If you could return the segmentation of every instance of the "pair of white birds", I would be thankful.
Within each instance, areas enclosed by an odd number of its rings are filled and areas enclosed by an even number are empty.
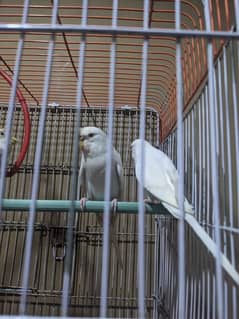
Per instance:
[[[80,185],[84,190],[87,199],[100,201],[104,200],[106,164],[107,152],[107,135],[101,129],[94,127],[85,127],[80,130],[80,148],[82,152],[80,170]],[[172,162],[164,153],[151,146],[148,142],[144,141],[145,151],[145,170],[144,187],[148,192],[150,197],[161,201],[164,206],[176,217],[178,216],[177,207],[178,207],[177,192],[177,184],[178,176],[177,171]],[[110,237],[111,243],[115,246],[115,250],[119,264],[123,269],[123,263],[119,251],[116,235],[115,225],[116,219],[116,200],[121,199],[123,183],[123,170],[121,156],[113,146],[112,151],[111,176],[111,190],[110,197],[113,203],[113,212],[110,225]],[[135,163],[136,178],[140,184],[141,182],[139,177],[141,173],[141,165],[140,156],[141,140],[135,140],[132,144],[132,153]],[[185,198],[185,206],[191,212],[192,208]],[[101,225],[103,224],[102,217],[97,213],[97,217]],[[84,197],[81,202],[84,210],[85,201]]]
[[[178,218],[178,173],[173,163],[166,154],[150,145],[148,142],[144,141],[145,158],[144,173],[144,187],[152,200],[159,200],[174,217]],[[107,148],[107,135],[101,129],[94,127],[85,127],[80,130],[80,148],[82,152],[80,171],[80,178],[81,184],[85,190],[87,199],[100,201],[104,199],[104,190]],[[111,193],[110,195],[111,199],[121,199],[123,183],[123,171],[121,157],[119,153],[113,147],[112,152]],[[132,148],[132,155],[135,162],[135,167],[136,177],[139,183],[141,183],[140,177],[141,171],[141,140],[137,139],[131,144]],[[193,213],[193,209],[186,198],[184,204],[186,213]]]
[[[141,183],[141,147],[143,144],[144,154],[144,177],[143,186],[148,193],[150,199],[157,200],[177,219],[180,217],[178,198],[178,183],[179,177],[178,172],[172,161],[166,154],[150,145],[148,142],[137,139],[131,144],[132,150],[132,156],[134,160],[136,177],[139,183]],[[80,170],[80,184],[83,188],[87,199],[100,201],[104,200],[104,191],[107,151],[107,134],[97,127],[85,127],[80,130],[80,148],[82,152]],[[228,259],[218,248],[216,244],[198,222],[194,216],[194,212],[193,208],[185,197],[184,202],[185,220],[193,230],[202,242],[215,258],[219,258],[222,266],[237,284],[239,284],[239,275]],[[111,191],[110,197],[113,201],[114,205],[113,215],[111,219],[110,234],[111,243],[115,246],[116,255],[121,268],[123,268],[123,263],[119,251],[115,228],[116,212],[115,199],[121,199],[123,186],[122,181],[123,172],[122,163],[120,155],[113,146],[112,152]],[[97,215],[99,220],[102,226],[102,218]]]

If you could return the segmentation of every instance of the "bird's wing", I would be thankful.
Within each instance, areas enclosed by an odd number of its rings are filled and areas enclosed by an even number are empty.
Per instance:
[[[174,216],[178,215],[178,210],[179,204],[178,197],[178,193],[179,177],[178,172],[171,159],[164,153],[158,150],[156,155],[157,159],[161,164],[164,169],[165,173],[165,177],[167,180],[169,186],[170,184],[170,188],[172,192],[170,199],[171,198],[175,199],[174,200],[170,202],[165,202],[165,206]],[[194,211],[192,205],[191,206],[185,197],[184,204],[184,208],[186,213],[194,214]],[[170,206],[171,203],[171,208]]]
[[[144,187],[155,197],[159,200],[164,201],[170,203],[174,206],[177,206],[177,201],[175,195],[175,189],[174,180],[165,168],[164,158],[162,158],[161,153],[156,150],[148,149],[145,154],[145,165],[144,172],[145,170],[144,179]],[[136,177],[140,182],[140,167],[138,159],[136,162]]]
[[[172,161],[166,154],[159,150],[158,151],[158,158],[162,164],[163,167],[167,176],[168,180],[172,185],[172,189],[173,187],[175,191],[175,197],[178,204],[178,178],[179,180],[178,172]]]

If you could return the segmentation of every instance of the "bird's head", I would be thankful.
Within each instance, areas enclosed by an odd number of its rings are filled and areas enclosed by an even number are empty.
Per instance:
[[[141,157],[141,148],[142,146],[145,152],[145,149],[149,146],[147,145],[151,145],[146,141],[141,139],[136,139],[136,141],[135,139],[131,145],[132,155],[132,156],[134,160],[135,160]]]
[[[136,139],[136,141],[135,139],[131,145],[132,157],[135,161],[136,155],[136,148],[140,140],[141,139]]]
[[[104,153],[106,150],[106,142],[107,138],[106,133],[99,128],[95,127],[85,127],[80,129],[80,150],[86,155],[90,157]]]

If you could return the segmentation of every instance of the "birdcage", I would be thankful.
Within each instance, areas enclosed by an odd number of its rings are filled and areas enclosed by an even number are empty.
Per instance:
[[[1,0],[0,8],[0,127],[4,127],[6,140],[1,149],[0,210],[0,316],[41,316],[135,318],[235,318],[239,317],[239,260],[238,256],[239,238],[239,118],[238,113],[239,71],[238,38],[239,5],[237,0],[178,0],[96,1],[92,0],[12,1]],[[171,158],[178,170],[178,218],[173,217],[160,200],[157,204],[144,201],[147,195],[143,186],[144,157],[141,151],[142,170],[142,183],[137,183],[131,149],[132,142],[138,138],[146,140]],[[84,195],[79,180],[81,154],[79,148],[79,127],[98,127],[107,133],[107,157],[104,201],[87,200],[83,207],[81,199]],[[120,154],[123,165],[123,182],[122,193],[116,207],[116,235],[118,251],[109,242],[111,207],[109,200],[111,183],[110,172],[112,144]],[[194,209],[193,220],[188,219],[183,204],[184,194]],[[122,256],[122,268],[117,260],[117,252]],[[18,143],[10,143],[13,136],[17,137]],[[103,225],[97,220],[100,215],[103,219]],[[152,171],[157,180],[157,171]]]

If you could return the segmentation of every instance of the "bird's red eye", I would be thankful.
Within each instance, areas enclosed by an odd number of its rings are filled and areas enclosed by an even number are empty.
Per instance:
[[[88,137],[92,138],[91,137],[95,136],[95,134],[94,133],[90,133],[89,132]]]

